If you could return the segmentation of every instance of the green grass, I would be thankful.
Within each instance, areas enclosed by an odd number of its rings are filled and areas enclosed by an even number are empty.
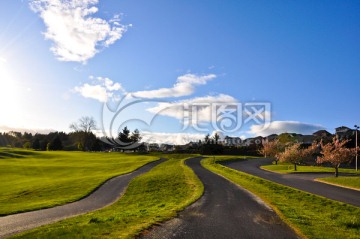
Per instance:
[[[44,152],[7,148],[0,148],[0,215],[3,215],[49,207],[75,201],[87,195],[109,178],[118,175],[130,172],[145,164],[158,159],[158,157],[115,153],[100,153],[66,152],[61,151],[51,152]]]
[[[97,211],[84,215],[64,220],[60,222],[42,227],[14,237],[17,238],[39,238],[37,239],[60,238],[132,238],[145,229],[156,223],[160,222],[175,216],[176,212],[183,209],[201,196],[203,192],[203,185],[191,169],[184,164],[186,155],[168,155],[169,160],[157,166],[147,173],[140,176],[131,181],[127,190],[123,197],[113,205]]]
[[[335,173],[335,169],[330,167],[314,166],[305,166],[297,165],[297,171],[294,170],[294,166],[293,164],[285,163],[278,163],[276,166],[275,164],[269,165],[261,166],[261,168],[267,170],[283,174],[292,173],[296,172],[299,173],[304,172],[315,173],[319,173],[326,172]],[[339,172],[346,173],[355,173],[360,174],[360,171],[355,171],[355,169],[353,169],[339,168]]]
[[[215,159],[211,158],[202,160],[202,165],[212,171],[227,178],[237,184],[247,189],[257,195],[274,208],[281,218],[290,225],[301,235],[308,238],[327,238],[332,239],[355,238],[359,238],[360,228],[360,208],[328,199],[282,185],[241,172],[229,168],[216,163],[215,161],[227,159],[225,157]]]
[[[337,177],[333,177],[321,178],[317,179],[317,181],[322,181],[333,184],[341,186],[343,186],[358,189],[360,190],[360,176],[341,176]]]
[[[297,173],[334,173],[334,168],[318,166],[297,166],[297,171],[294,170],[294,165],[286,163],[280,163],[276,165],[275,164],[269,165],[261,166],[262,169],[282,174]],[[342,176],[337,177],[320,178],[316,180],[322,182],[320,181],[331,183],[336,185],[354,188],[360,189],[360,171],[356,171],[355,169],[339,168],[339,172],[342,173],[354,174],[354,176]]]

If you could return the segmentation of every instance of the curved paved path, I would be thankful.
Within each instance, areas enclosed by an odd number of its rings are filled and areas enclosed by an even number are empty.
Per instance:
[[[297,234],[280,219],[277,214],[248,192],[225,179],[203,168],[200,164],[201,158],[194,158],[186,161],[186,164],[191,167],[199,178],[203,183],[205,188],[204,195],[196,202],[180,213],[178,217],[170,220],[161,225],[143,233],[139,238],[174,239],[182,238],[185,239],[201,239],[199,238],[214,239],[223,238],[230,239],[235,238],[250,239],[263,238],[261,239],[285,238],[289,239],[294,238],[299,238]]]
[[[356,206],[360,207],[360,191],[353,190],[345,188],[335,186],[319,182],[314,181],[315,178],[328,177],[333,176],[333,173],[303,173],[281,174],[276,173],[267,171],[260,169],[260,166],[267,165],[271,164],[272,160],[264,158],[257,159],[253,159],[234,161],[223,162],[222,165],[241,171],[278,183],[295,188],[331,199]]]
[[[130,181],[137,176],[150,170],[150,169],[166,160],[162,159],[145,165],[133,172],[115,177],[107,181],[91,194],[85,198],[75,202],[51,208],[0,217],[0,238],[2,238],[47,224],[53,223],[63,219],[76,216],[100,209],[117,201],[121,197]]]

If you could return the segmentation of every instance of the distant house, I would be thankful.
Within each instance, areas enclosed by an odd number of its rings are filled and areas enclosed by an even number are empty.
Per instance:
[[[351,131],[351,129],[345,126],[343,126],[335,128],[336,134],[341,133],[339,134],[344,133],[348,133],[346,132]]]
[[[353,136],[355,131],[345,126],[340,126],[342,127],[335,128],[336,136],[337,138],[341,140],[345,139],[349,139]]]
[[[225,146],[239,146],[241,145],[243,140],[239,137],[233,137],[227,136],[224,138],[224,142],[223,142]]]
[[[315,141],[318,142],[323,141],[323,143],[327,143],[332,141],[332,138],[335,136],[333,135],[327,131],[325,130],[320,130],[315,132],[314,131],[313,136]]]
[[[298,134],[294,137],[296,138],[296,142],[304,144],[312,144],[313,140],[314,142],[315,137],[312,135],[304,135]]]
[[[331,137],[332,135],[332,134],[325,130],[320,130],[313,133],[313,135],[314,137],[319,138]]]
[[[276,134],[272,134],[264,138],[265,140],[270,141],[276,140],[278,137],[278,135]]]
[[[148,151],[152,152],[153,151],[160,151],[160,148],[158,144],[156,143],[151,143],[147,145],[148,149]]]
[[[163,144],[160,146],[160,150],[164,152],[171,152],[175,150],[175,149],[174,145],[167,144]]]

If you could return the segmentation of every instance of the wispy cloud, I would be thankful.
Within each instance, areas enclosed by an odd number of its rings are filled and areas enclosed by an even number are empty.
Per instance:
[[[30,8],[41,16],[46,26],[45,38],[50,40],[54,43],[51,50],[60,61],[72,61],[84,63],[91,58],[103,48],[109,46],[122,37],[128,26],[120,25],[120,19],[117,14],[113,19],[107,20],[91,16],[99,10],[95,6],[99,0],[30,0]]]
[[[218,94],[220,95],[211,96],[197,97],[174,102],[164,102],[158,103],[158,105],[154,107],[147,109],[150,113],[156,113],[159,115],[167,116],[181,120],[184,119],[184,115],[189,111],[188,107],[196,106],[196,119],[194,115],[190,115],[191,119],[191,123],[194,124],[204,122],[210,122],[212,119],[212,108],[211,103],[235,103],[238,101],[234,97],[224,94]]]
[[[87,98],[91,98],[97,100],[101,102],[107,102],[109,98],[115,98],[115,99],[121,94],[125,93],[125,91],[122,87],[120,83],[114,83],[111,79],[102,77],[96,77],[90,76],[90,79],[95,81],[91,84],[86,83],[81,86],[75,87],[73,91],[77,93],[80,93],[83,97]]]
[[[198,142],[199,140],[203,140],[205,136],[205,134],[185,133],[173,133],[153,132],[141,132],[142,138],[142,142],[154,143],[163,144],[169,144],[182,145],[186,144],[190,142]]]
[[[172,88],[162,88],[155,90],[140,91],[134,92],[131,95],[135,97],[146,98],[161,98],[178,97],[191,95],[194,91],[196,85],[205,85],[208,81],[213,79],[216,78],[216,74],[200,75],[190,74],[186,74],[178,77],[176,82]]]
[[[272,122],[271,122],[270,126],[264,129],[259,125],[252,125],[250,129],[251,130],[247,132],[251,135],[258,136],[267,136],[273,134],[279,134],[287,132],[288,133],[310,134],[311,134],[319,130],[321,130],[325,129],[323,126],[315,124],[304,123],[296,121],[274,121]]]

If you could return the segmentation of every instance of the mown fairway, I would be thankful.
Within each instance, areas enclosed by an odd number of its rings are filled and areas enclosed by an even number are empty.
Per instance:
[[[111,238],[132,238],[143,230],[155,223],[160,222],[175,216],[177,211],[181,210],[201,196],[203,190],[203,186],[191,169],[183,163],[187,155],[169,155],[164,157],[169,158],[169,160],[157,166],[147,173],[136,178],[132,181],[123,197],[117,202],[110,206],[95,212],[62,221],[51,225],[41,227],[14,237],[16,238]]]
[[[229,160],[230,157],[225,157],[210,158],[202,161],[203,166],[212,171],[222,176],[247,189],[260,197],[275,209],[282,218],[296,229],[301,234],[308,238],[336,238],[340,239],[347,238],[359,238],[360,226],[360,208],[358,207],[342,203],[289,187],[285,186],[254,176],[229,168],[217,163],[222,160]]]
[[[49,207],[77,200],[87,195],[109,178],[118,175],[131,172],[147,163],[158,159],[158,157],[115,153],[95,153],[73,152],[44,152],[5,148],[0,148],[0,215],[3,215]]]

